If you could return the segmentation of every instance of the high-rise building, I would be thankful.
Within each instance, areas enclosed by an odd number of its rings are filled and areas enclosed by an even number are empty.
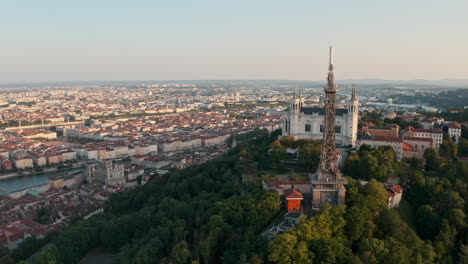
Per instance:
[[[333,61],[333,52],[332,47],[330,47],[329,70],[327,79],[327,83],[324,87],[325,97],[324,122],[323,131],[323,143],[321,156],[318,170],[315,174],[311,175],[312,193],[312,204],[315,208],[322,203],[327,203],[335,205],[341,205],[345,203],[345,188],[346,180],[340,172],[338,166],[335,131],[336,127],[336,94],[338,90],[335,84]]]

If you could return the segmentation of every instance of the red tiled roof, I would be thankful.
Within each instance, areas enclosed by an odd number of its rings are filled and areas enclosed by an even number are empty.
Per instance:
[[[404,190],[403,189],[402,187],[398,185],[394,185],[391,189],[391,190],[396,193],[400,193]]]
[[[403,139],[399,137],[383,136],[374,136],[373,135],[372,140],[377,141],[395,142],[402,142],[403,140]]]
[[[403,150],[405,151],[409,151],[413,150],[413,147],[410,145],[406,143],[403,143]]]
[[[456,121],[452,122],[449,124],[449,128],[452,128],[461,129],[461,125],[457,122]]]

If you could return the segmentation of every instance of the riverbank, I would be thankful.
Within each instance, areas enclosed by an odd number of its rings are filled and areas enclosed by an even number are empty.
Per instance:
[[[85,166],[79,166],[81,167],[68,168],[37,173],[38,172],[27,174],[17,175],[17,176],[0,179],[0,189],[9,192],[14,192],[28,188],[44,185],[49,183],[49,178],[53,176],[65,173],[71,171],[78,170],[85,171]]]
[[[56,168],[46,169],[45,170],[41,172],[35,171],[24,171],[20,173],[19,172],[15,172],[13,173],[0,175],[0,181],[6,179],[17,177],[32,175],[41,174],[45,173],[56,172],[65,171],[73,169],[80,169],[86,167],[83,165],[77,165],[79,166],[74,166],[70,168],[64,168],[60,169]]]

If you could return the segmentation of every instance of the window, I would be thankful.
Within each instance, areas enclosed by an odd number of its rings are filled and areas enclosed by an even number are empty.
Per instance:
[[[309,124],[305,124],[305,132],[310,132],[311,130],[311,125]]]
[[[324,131],[324,125],[322,125],[324,124],[320,125],[320,132],[323,133]]]
[[[336,134],[340,134],[341,132],[341,126],[335,126],[335,132]]]

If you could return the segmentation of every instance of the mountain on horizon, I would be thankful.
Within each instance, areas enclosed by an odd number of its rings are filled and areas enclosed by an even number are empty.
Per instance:
[[[367,79],[354,79],[340,80],[336,82],[338,83],[345,84],[349,83],[364,84],[397,84],[426,85],[449,86],[468,86],[468,79],[452,79],[430,80],[425,80],[421,79],[411,80],[391,80],[372,78]]]
[[[225,80],[111,80],[89,81],[78,81],[36,82],[1,83],[0,82],[0,87],[24,87],[43,86],[72,85],[105,85],[116,84],[125,85],[151,83],[203,83],[207,82],[216,83],[231,82],[236,83],[241,82],[245,83],[254,82],[279,82],[285,84],[295,84],[302,83],[323,84],[325,80],[284,80],[280,79],[272,80],[274,79],[254,80],[244,80],[240,79],[232,80],[227,79]],[[369,78],[365,79],[351,79],[337,80],[336,83],[340,85],[358,84],[367,85],[376,85],[380,84],[391,85],[422,85],[445,86],[464,88],[464,86],[468,89],[468,79],[452,79],[430,80],[417,79],[415,80],[390,80],[375,78]]]

